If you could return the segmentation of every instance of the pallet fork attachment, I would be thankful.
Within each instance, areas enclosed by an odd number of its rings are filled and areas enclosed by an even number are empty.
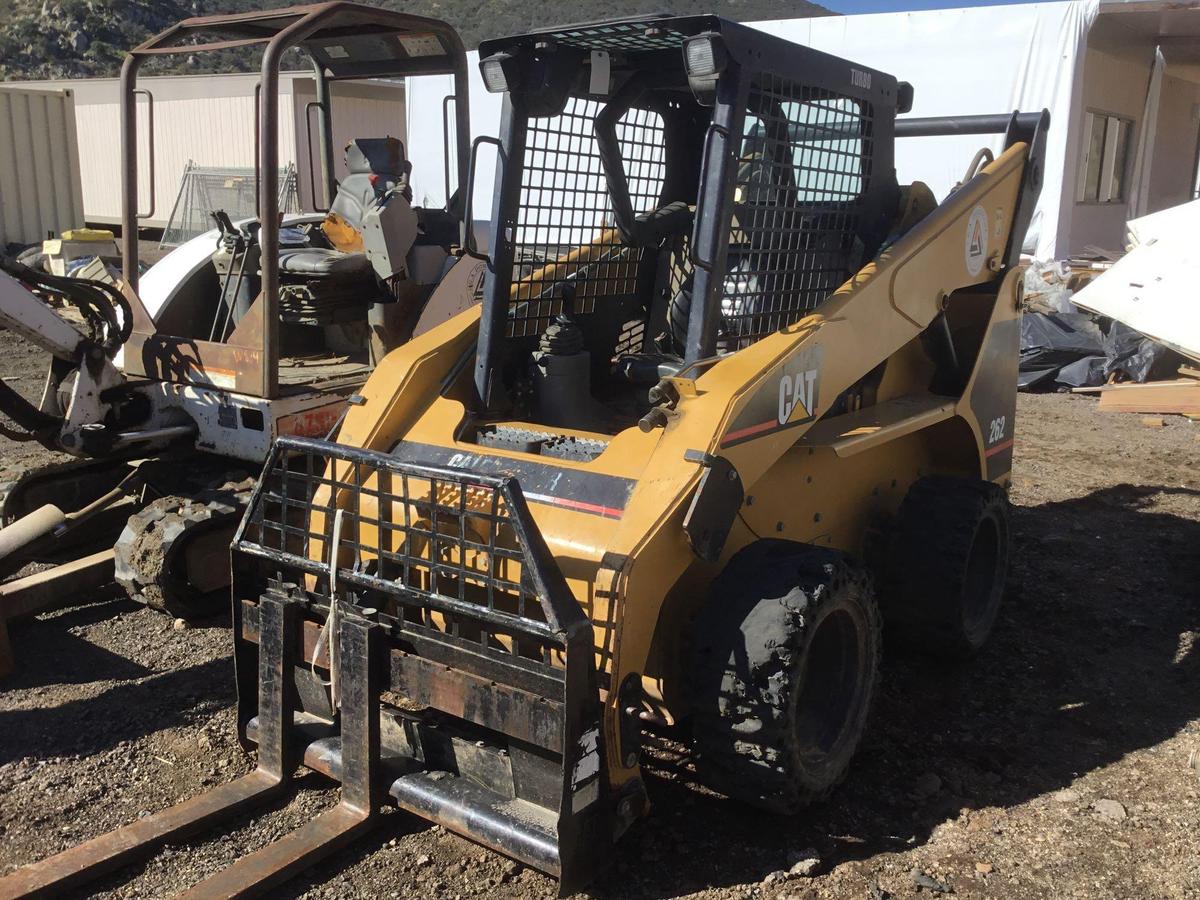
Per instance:
[[[339,805],[185,892],[188,898],[255,896],[269,890],[350,842],[371,826],[385,801],[558,877],[564,894],[585,884],[613,837],[612,810],[603,779],[603,742],[589,622],[540,538],[515,479],[398,462],[385,455],[309,440],[280,440],[274,449],[234,543],[235,660],[239,686],[239,731],[246,747],[258,745],[258,767],[247,776],[0,878],[0,899],[52,895],[85,884],[152,852],[286,793],[300,764],[342,783]],[[322,677],[313,670],[331,665],[319,650],[332,599],[329,584],[348,586],[336,617],[338,703],[323,707]],[[349,524],[330,565],[286,548],[332,538],[335,507]],[[326,530],[319,535],[293,523],[301,506],[325,515]],[[388,581],[392,564],[407,566],[408,580]],[[384,536],[368,548],[362,537],[373,527]],[[505,590],[516,590],[515,605],[505,609]]]
[[[54,895],[80,886],[132,862],[167,843],[189,837],[222,820],[232,818],[283,793],[290,784],[297,760],[294,746],[295,730],[281,727],[290,691],[286,675],[290,667],[289,651],[295,644],[296,610],[268,598],[261,608],[262,640],[258,666],[259,708],[263,711],[257,768],[229,783],[48,858],[22,868],[0,880],[0,899]],[[323,852],[335,849],[326,837],[322,846],[309,839],[297,848],[295,837],[310,832],[331,813],[326,814],[298,831],[243,860],[218,877],[236,875],[217,883],[203,883],[189,893],[193,896],[246,896],[266,889],[291,873],[302,859],[308,865]],[[349,623],[342,637],[353,653],[362,642],[359,623]],[[356,808],[360,798],[349,788],[336,812],[348,805]]]
[[[234,624],[239,683],[239,727],[247,742],[256,741],[262,714],[253,708],[258,691],[249,677],[264,599],[284,597],[302,610],[295,677],[302,716],[320,721],[335,715],[313,667],[326,668],[318,648],[335,594],[340,613],[376,623],[381,647],[378,655],[381,799],[559,878],[562,892],[585,885],[613,839],[616,808],[604,778],[604,743],[591,622],[571,592],[513,477],[402,461],[389,455],[311,439],[277,440],[234,544]],[[310,743],[304,765],[346,783],[346,747]],[[338,660],[341,702],[362,677]]]

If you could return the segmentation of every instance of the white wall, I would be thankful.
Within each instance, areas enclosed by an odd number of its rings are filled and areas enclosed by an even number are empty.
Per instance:
[[[83,224],[83,213],[79,155],[73,109],[73,98],[70,91],[38,91],[0,87],[0,252],[9,243],[33,243],[46,237],[48,231],[61,232]]]
[[[149,139],[145,98],[139,98],[139,191],[141,212],[148,212],[153,204],[153,214],[142,221],[148,227],[163,227],[176,198],[183,170],[189,158],[199,165],[242,167],[254,166],[254,91],[258,78],[254,73],[229,75],[151,77],[139,78],[139,87],[150,90],[154,99],[154,192],[152,205],[150,195]],[[92,222],[119,224],[121,215],[120,92],[119,79],[91,79],[45,83],[74,89],[85,217]],[[282,164],[295,159],[295,135],[289,90],[281,92],[280,141]]]

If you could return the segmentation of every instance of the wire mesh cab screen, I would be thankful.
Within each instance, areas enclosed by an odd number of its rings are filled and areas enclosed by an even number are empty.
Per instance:
[[[697,356],[740,349],[810,313],[879,250],[898,202],[892,148],[897,82],[890,76],[717,17],[685,16],[586,25],[485,42],[480,52],[552,67],[555,54],[563,65],[536,90],[512,94],[511,140],[523,141],[498,214],[513,253],[512,271],[498,274],[494,301],[508,305],[508,337],[536,337],[560,310],[567,282],[574,288],[575,312],[615,336],[637,317],[648,340],[619,343],[645,351]],[[685,45],[706,40],[723,47],[715,73],[690,70]],[[588,80],[598,54],[612,60],[611,93],[590,94]],[[715,313],[718,320],[693,329],[692,285],[704,291],[704,314]],[[733,171],[710,155],[724,129],[731,133]],[[615,138],[630,197],[626,206],[610,126],[621,109]],[[685,205],[693,220],[682,229],[671,208]],[[562,108],[552,86],[573,78]],[[732,187],[732,215],[724,199]],[[621,310],[615,326],[608,312]],[[720,184],[709,177],[720,169]],[[536,116],[529,109],[554,111]]]
[[[571,96],[558,116],[529,119],[514,243],[515,258],[509,328],[510,336],[523,337],[540,333],[561,309],[560,287],[569,281],[577,286],[575,314],[594,313],[598,297],[614,300],[635,294],[644,249],[625,246],[614,226],[613,212],[594,130],[596,117],[604,105],[600,100]],[[617,135],[635,215],[657,208],[665,177],[664,121],[656,111],[633,107],[617,122]]]
[[[582,49],[629,53],[659,50],[678,50],[686,37],[685,33],[664,22],[650,19],[638,22],[612,22],[562,28],[550,35],[557,43]]]
[[[734,209],[722,303],[724,349],[733,350],[780,329],[816,307],[866,261],[861,232],[862,199],[871,176],[873,156],[873,109],[870,103],[768,74],[755,79],[745,117],[734,199]]]

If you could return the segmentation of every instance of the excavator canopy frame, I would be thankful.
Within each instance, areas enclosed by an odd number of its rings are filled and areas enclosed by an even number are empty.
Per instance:
[[[262,314],[261,333],[247,337],[258,346],[231,353],[220,344],[158,336],[153,343],[182,344],[198,355],[203,348],[217,362],[234,371],[238,388],[271,400],[279,395],[279,211],[278,172],[279,74],[286,52],[296,47],[305,50],[312,61],[317,93],[321,164],[325,191],[331,200],[334,194],[330,81],[442,74],[453,75],[455,168],[458,186],[466,183],[469,154],[469,96],[465,49],[457,32],[443,21],[339,0],[324,3],[237,14],[187,18],[130,50],[121,71],[122,251],[124,278],[135,295],[138,287],[138,221],[154,213],[139,211],[138,95],[146,96],[150,137],[150,173],[153,186],[153,98],[149,91],[137,87],[138,71],[147,60],[158,57],[262,46],[261,79],[257,88],[256,177],[261,260]],[[138,309],[138,332],[153,328],[143,310]],[[461,221],[462,203],[449,207]],[[451,170],[447,145],[446,180],[449,186]],[[171,352],[158,346],[150,352]]]

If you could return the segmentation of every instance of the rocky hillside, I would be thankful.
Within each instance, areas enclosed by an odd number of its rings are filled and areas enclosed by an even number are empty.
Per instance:
[[[0,0],[0,80],[112,76],[118,73],[125,50],[184,17],[287,5],[279,0]],[[687,0],[564,0],[551,4],[531,3],[526,0],[385,0],[377,4],[444,19],[457,26],[469,47],[475,47],[481,39],[547,25],[656,12],[694,13],[698,7]],[[804,0],[712,0],[700,8],[744,21],[831,14],[824,8]],[[233,70],[253,67],[255,61],[251,55],[230,53],[176,62],[177,71]]]

